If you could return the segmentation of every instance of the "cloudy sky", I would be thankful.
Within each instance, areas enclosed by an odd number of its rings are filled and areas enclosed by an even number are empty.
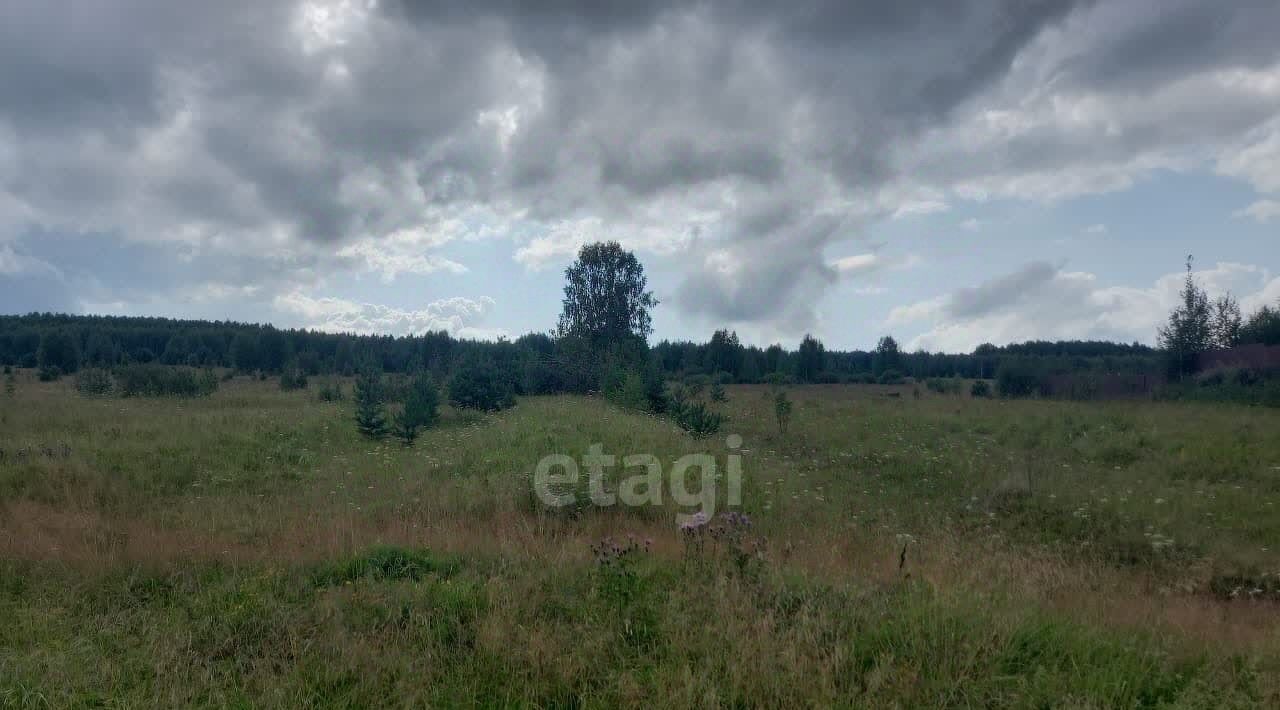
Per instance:
[[[835,348],[869,347],[885,332],[914,347],[949,350],[1035,338],[1100,338],[1150,342],[1176,294],[1187,253],[1211,295],[1231,290],[1247,308],[1280,299],[1280,8],[1276,0],[933,0],[708,2],[547,0],[219,0],[14,0],[0,4],[0,312],[56,311],[233,319],[338,330],[403,333],[439,328],[480,337],[549,329],[558,314],[563,269],[583,242],[615,238],[639,254],[658,298],[656,337],[705,339],[715,327],[734,327],[748,343],[793,343],[810,331]]]

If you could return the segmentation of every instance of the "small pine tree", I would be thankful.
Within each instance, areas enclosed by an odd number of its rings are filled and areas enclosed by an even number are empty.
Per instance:
[[[792,404],[784,391],[779,390],[775,396],[774,401],[774,409],[779,431],[780,433],[785,435],[790,421],[792,409]]]
[[[376,439],[385,435],[387,431],[383,401],[381,374],[375,367],[367,367],[362,372],[355,385],[356,419],[357,427],[361,434],[371,439]]]
[[[726,402],[727,398],[725,390],[723,386],[720,382],[713,382],[710,391],[710,399],[715,402]]]
[[[6,368],[5,387],[5,393],[7,397],[11,398],[15,395],[16,387],[16,381],[12,369]]]
[[[393,423],[393,433],[406,446],[412,445],[420,429],[433,427],[438,420],[439,392],[431,379],[424,375],[419,375],[414,378],[405,401],[404,407],[395,417]]]

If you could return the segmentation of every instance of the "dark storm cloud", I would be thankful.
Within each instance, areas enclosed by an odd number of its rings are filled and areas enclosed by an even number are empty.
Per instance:
[[[769,321],[801,329],[815,320],[814,305],[838,277],[824,253],[833,243],[864,238],[877,221],[913,201],[946,199],[963,182],[1020,196],[1034,193],[1056,167],[1071,169],[1053,184],[1105,184],[1079,167],[1107,163],[1124,176],[1175,149],[1199,148],[1207,135],[1243,135],[1274,115],[1274,104],[1240,92],[1208,102],[1186,121],[1166,121],[1133,108],[1082,126],[1043,118],[1056,104],[1040,88],[1059,84],[1107,103],[1162,89],[1171,79],[1218,67],[1265,67],[1278,56],[1269,35],[1277,23],[1275,4],[1243,0],[1216,4],[1071,0],[628,2],[573,1],[245,0],[200,4],[134,0],[60,2],[0,4],[0,207],[1,244],[34,225],[76,233],[105,234],[175,249],[215,278],[270,293],[360,261],[337,253],[356,242],[372,253],[404,230],[434,231],[466,210],[485,209],[491,221],[475,228],[555,240],[611,237],[658,252],[684,251],[688,272],[673,301],[684,310],[718,321]],[[1012,115],[1018,131],[989,127],[989,116]],[[167,278],[140,276],[142,288],[175,289]],[[568,241],[528,253],[571,254]]]

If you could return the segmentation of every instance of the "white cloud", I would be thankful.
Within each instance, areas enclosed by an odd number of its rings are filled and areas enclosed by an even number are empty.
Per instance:
[[[975,218],[969,218],[960,223],[961,228],[967,231],[975,232],[979,230],[983,222]]]
[[[1240,210],[1237,211],[1232,215],[1238,218],[1251,218],[1260,223],[1265,223],[1275,218],[1280,217],[1280,201],[1272,200],[1259,200]]]
[[[1088,234],[1093,235],[1102,235],[1108,233],[1108,227],[1104,224],[1099,223],[1088,226],[1084,231]]]
[[[918,201],[907,201],[900,205],[892,214],[892,219],[900,219],[905,217],[926,215],[930,214],[946,212],[950,209],[948,204],[939,200],[920,200]]]
[[[495,304],[491,298],[472,299],[457,297],[433,301],[421,310],[404,310],[377,304],[363,303],[332,297],[314,297],[295,291],[276,298],[274,304],[278,310],[301,317],[305,327],[328,332],[350,332],[364,334],[387,334],[404,335],[443,330],[460,337],[493,338],[504,334],[501,330],[483,328],[479,324]]]
[[[998,344],[1038,339],[1099,339],[1126,342],[1154,342],[1158,328],[1178,301],[1185,273],[1173,273],[1160,277],[1150,287],[1101,286],[1094,274],[1070,271],[1037,262],[972,288],[894,308],[885,324],[900,327],[926,323],[926,331],[908,342],[908,347],[966,353],[985,341]],[[1280,296],[1280,277],[1272,277],[1268,270],[1260,266],[1224,262],[1195,273],[1195,277],[1211,298],[1231,292],[1247,313]]]

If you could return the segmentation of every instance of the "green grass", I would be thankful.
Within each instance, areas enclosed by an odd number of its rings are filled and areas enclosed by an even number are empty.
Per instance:
[[[81,399],[68,382],[42,383],[23,376],[16,398],[0,405],[0,707],[163,706],[303,706],[774,707],[778,706],[965,707],[1253,707],[1277,702],[1276,577],[1280,554],[1280,411],[1186,403],[1074,403],[984,400],[940,394],[883,398],[887,386],[790,387],[795,408],[787,436],[778,434],[768,387],[729,387],[725,433],[743,436],[744,510],[754,521],[746,540],[691,542],[675,528],[676,506],[548,511],[531,495],[533,466],[547,453],[581,457],[594,442],[611,454],[652,453],[667,467],[683,454],[708,453],[725,462],[724,437],[695,442],[666,419],[627,412],[596,398],[525,398],[513,410],[477,418],[450,411],[411,448],[359,438],[349,402],[320,403],[311,391],[280,392],[274,383],[236,379],[205,400]],[[603,565],[592,546],[632,536],[638,550]]]

